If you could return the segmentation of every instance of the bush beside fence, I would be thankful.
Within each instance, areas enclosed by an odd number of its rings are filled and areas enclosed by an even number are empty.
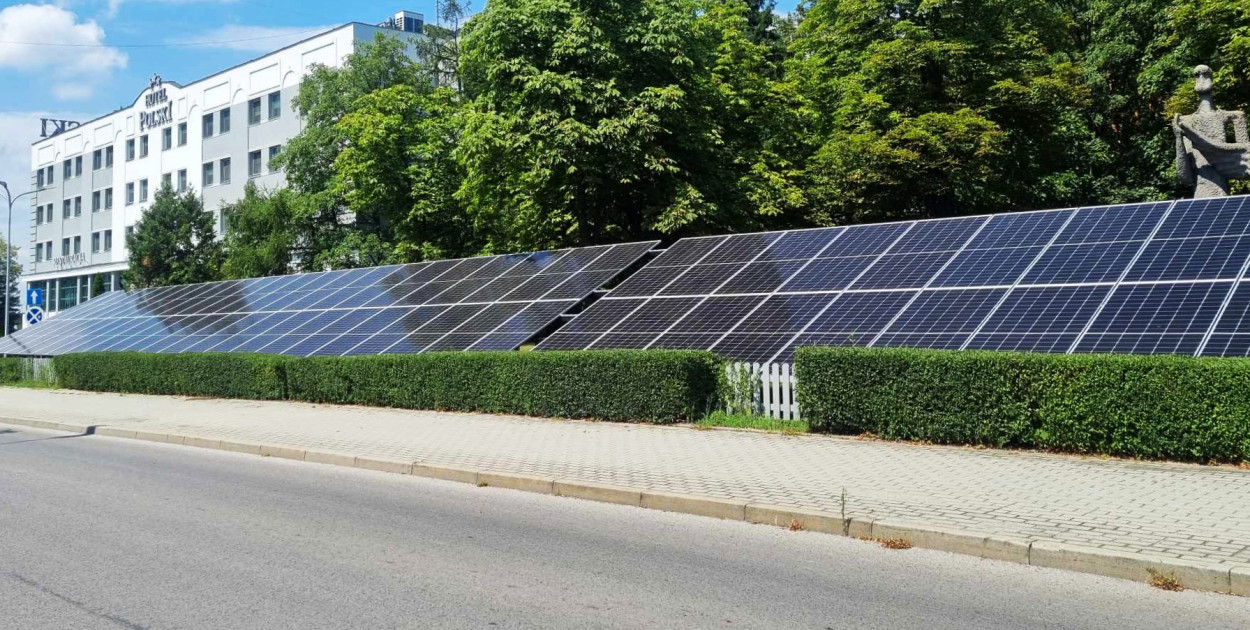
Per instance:
[[[302,358],[248,354],[157,354],[110,352],[63,355],[53,360],[61,386],[83,390],[241,398],[280,399],[421,409],[451,410],[629,421],[674,422],[700,418],[718,406],[724,363],[712,353],[693,351],[578,351],[533,353],[493,352]]]
[[[814,431],[848,434],[872,433],[888,439],[920,440],[938,443],[1038,448],[1070,452],[1189,461],[1250,461],[1250,359],[1117,355],[1063,355],[1002,352],[800,347],[796,359],[800,406]]]
[[[2,357],[0,360],[0,383],[15,383],[26,379],[29,371],[27,364],[29,359],[10,357]]]

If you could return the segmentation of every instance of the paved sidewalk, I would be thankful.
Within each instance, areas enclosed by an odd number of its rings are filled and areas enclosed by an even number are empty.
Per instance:
[[[1072,551],[1064,545],[1221,571],[1236,592],[1239,578],[1250,588],[1250,471],[1224,467],[1105,460],[1044,454],[886,443],[822,436],[790,436],[751,432],[333,406],[283,402],[213,400],[0,388],[0,422],[52,421],[366,457],[713,498],[845,515],[876,535],[889,530],[884,524],[903,523],[990,537],[1054,555]]]

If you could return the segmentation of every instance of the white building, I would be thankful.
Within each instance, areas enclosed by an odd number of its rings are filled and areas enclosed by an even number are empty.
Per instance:
[[[176,190],[192,189],[200,193],[205,209],[216,213],[219,232],[223,227],[221,205],[241,198],[248,180],[268,189],[284,184],[283,174],[271,168],[268,163],[303,126],[290,105],[302,78],[315,64],[338,68],[359,43],[372,41],[377,33],[421,33],[422,15],[403,10],[381,25],[350,23],[296,43],[269,54],[184,85],[157,77],[137,96],[133,104],[33,144],[31,156],[33,187],[29,247],[23,263],[25,286],[44,289],[44,308],[49,314],[69,308],[99,292],[120,289],[120,273],[127,268],[126,235],[149,206],[156,191],[166,182]]]

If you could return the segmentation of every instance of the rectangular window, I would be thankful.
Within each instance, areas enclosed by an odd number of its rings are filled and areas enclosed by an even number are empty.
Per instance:
[[[168,188],[172,189],[172,173],[163,173],[162,176],[162,188]]]
[[[187,143],[187,123],[183,122],[178,124],[178,146],[185,146]]]
[[[203,164],[202,175],[202,187],[208,187],[213,185],[214,165],[212,162]]]
[[[227,108],[220,111],[220,119],[219,123],[220,133],[224,134],[230,132],[230,123],[231,121],[230,116],[231,112],[228,106]]]
[[[72,204],[71,200],[67,199],[63,201],[63,219],[67,219],[71,218]]]
[[[37,243],[35,250],[35,262],[42,262],[43,258],[43,243]]]
[[[44,169],[40,168],[37,172],[37,188],[43,188],[45,185]]]
[[[83,156],[77,156],[74,161],[75,163],[75,177],[82,176],[83,160]]]
[[[148,197],[148,179],[142,179],[139,183],[139,199],[140,203],[147,201]]]
[[[52,185],[54,182],[54,167],[50,165],[46,169],[46,180],[48,185]]]
[[[162,130],[162,150],[168,150],[172,148],[173,144],[173,128],[167,127]]]
[[[277,170],[271,162],[281,153],[281,145],[277,145],[269,147],[267,165],[270,172],[277,172]]]
[[[134,201],[135,184],[132,182],[126,184],[126,195],[125,206],[133,205]]]
[[[112,209],[113,205],[113,187],[105,188],[104,195],[104,209],[108,210]]]
[[[92,233],[92,239],[91,250],[93,254],[101,251],[101,232]]]
[[[101,149],[96,149],[93,153],[92,167],[93,171],[100,170],[103,165],[103,153]]]
[[[202,138],[208,138],[213,136],[213,118],[212,114],[205,114],[202,118]]]
[[[261,150],[257,150],[249,153],[248,160],[248,177],[256,177],[260,175],[261,171]]]
[[[144,158],[148,156],[149,152],[149,136],[145,134],[139,138],[139,157]]]
[[[77,254],[81,253],[81,236],[74,236],[73,239],[73,254]]]
[[[94,191],[92,194],[92,213],[99,212],[102,208],[102,191]]]
[[[62,238],[62,249],[61,256],[67,256],[70,254],[71,240],[68,238]]]
[[[103,241],[103,250],[106,252],[111,251],[112,247],[112,230],[106,230],[102,233],[104,234]]]
[[[126,161],[133,161],[135,158],[135,141],[133,138],[126,141]]]
[[[74,216],[77,217],[81,216],[82,212],[82,196],[78,196],[74,198]]]
[[[36,225],[42,225],[44,221],[43,212],[43,206],[36,206]]]
[[[54,216],[54,209],[53,204],[47,204],[45,207],[45,223],[52,223]]]
[[[66,159],[63,163],[63,179],[69,179],[72,175],[72,160]]]
[[[281,96],[280,92],[273,92],[268,95],[268,116],[269,120],[273,120],[279,118],[281,114]]]
[[[231,177],[231,162],[230,158],[222,158],[219,163],[219,176],[221,184],[229,184]]]
[[[45,244],[45,260],[51,261],[53,257],[53,242],[48,240]]]
[[[186,192],[187,188],[187,169],[179,169],[177,176],[177,185],[178,183],[177,191],[180,193]]]
[[[248,106],[248,123],[254,125],[261,122],[261,98],[250,99]]]
[[[113,166],[114,156],[114,150],[113,146],[109,146],[105,148],[105,161],[104,168],[110,168]]]

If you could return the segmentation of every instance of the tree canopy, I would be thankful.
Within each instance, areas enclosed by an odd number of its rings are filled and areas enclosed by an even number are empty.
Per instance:
[[[183,193],[176,193],[167,185],[157,191],[152,204],[135,225],[133,233],[126,238],[130,266],[125,273],[125,282],[127,287],[142,288],[212,281],[220,278],[223,255],[222,243],[216,238],[216,227],[213,214],[205,212],[197,192],[189,190]]]

